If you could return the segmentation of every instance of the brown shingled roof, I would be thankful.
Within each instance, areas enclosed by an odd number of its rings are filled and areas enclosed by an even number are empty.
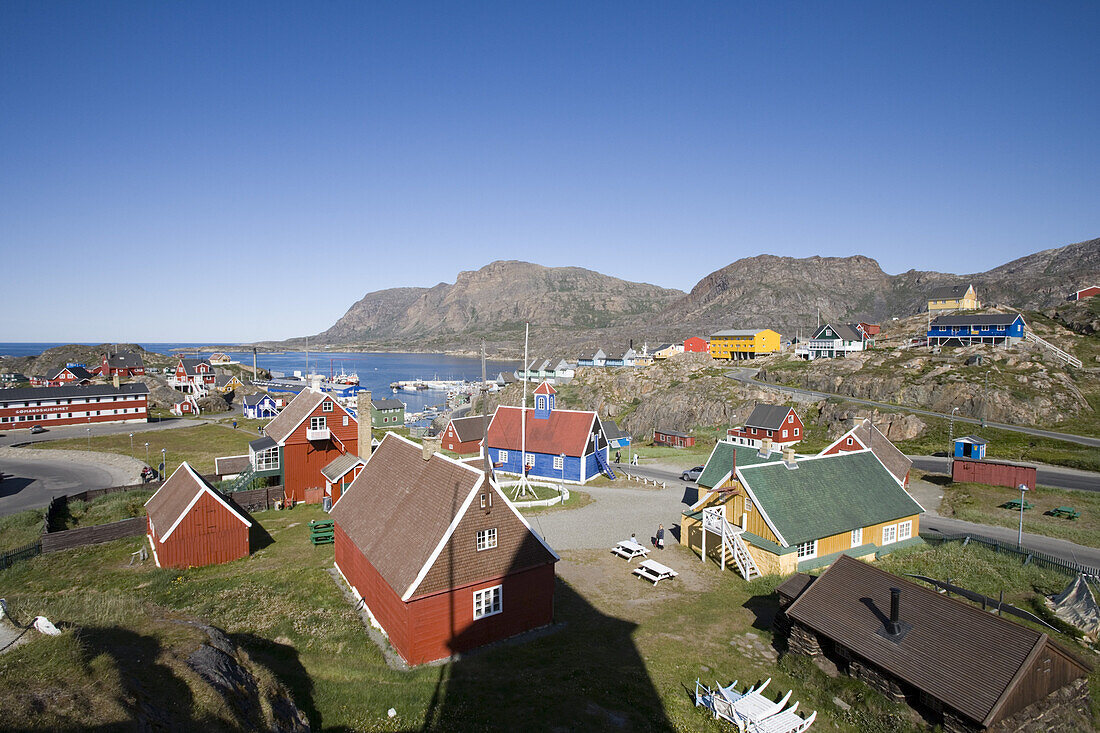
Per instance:
[[[478,469],[437,453],[424,461],[421,446],[393,433],[387,433],[351,486],[334,505],[330,516],[402,600],[475,581],[502,576],[517,570],[558,560],[557,555],[535,534],[498,489]],[[488,521],[498,529],[498,547],[490,552],[475,552],[473,533],[454,531],[461,526],[474,526]],[[493,512],[487,516],[475,502],[478,496],[492,491]],[[450,542],[452,551],[443,552]]]
[[[303,389],[265,428],[265,434],[273,439],[277,443],[282,443],[303,421],[325,398],[334,399],[322,393],[307,389]]]
[[[450,424],[454,429],[459,441],[464,443],[469,441],[480,440],[483,436],[483,432],[485,424],[489,418],[481,415],[450,419]]]
[[[906,456],[874,426],[869,419],[864,418],[854,428],[843,435],[820,453],[824,453],[850,435],[856,437],[865,448],[869,448],[872,452],[898,482],[904,484],[905,479],[912,465],[912,460]]]
[[[223,495],[215,489],[204,479],[185,461],[173,473],[145,504],[147,514],[157,539],[163,542],[174,530],[182,518],[194,504],[202,493],[208,492],[220,503],[247,526],[251,527],[251,522],[230,505]]]

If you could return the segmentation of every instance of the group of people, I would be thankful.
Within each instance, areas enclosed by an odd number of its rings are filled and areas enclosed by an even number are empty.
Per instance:
[[[662,523],[659,525],[654,538],[654,545],[657,549],[664,550],[664,537],[665,531]],[[630,538],[632,542],[637,543],[636,534],[632,533]]]
[[[638,460],[638,454],[636,453],[632,455],[632,456],[629,462],[630,465],[639,465]],[[616,450],[615,457],[615,463],[620,465],[621,461],[621,452],[618,450]]]

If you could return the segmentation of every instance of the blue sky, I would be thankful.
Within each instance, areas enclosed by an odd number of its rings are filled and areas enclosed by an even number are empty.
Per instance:
[[[433,285],[499,258],[582,267],[684,290],[737,258],[764,253],[793,256],[866,254],[893,274],[907,269],[977,272],[1035,251],[1100,236],[1100,3],[838,3],[381,3],[17,2],[0,2],[0,259],[7,306],[0,315],[0,340],[218,341],[281,338],[323,331],[365,292],[388,287]]]

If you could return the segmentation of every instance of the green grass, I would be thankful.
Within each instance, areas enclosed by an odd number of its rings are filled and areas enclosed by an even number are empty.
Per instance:
[[[43,527],[45,508],[29,510],[6,516],[0,518],[0,552],[16,549],[37,541],[40,537]]]
[[[570,498],[563,503],[556,504],[549,507],[540,507],[520,508],[521,513],[528,515],[537,515],[560,511],[577,509],[592,503],[593,500],[590,494],[569,486]]]
[[[204,474],[214,473],[214,457],[247,454],[248,443],[256,437],[250,433],[219,424],[205,424],[192,427],[135,433],[133,457],[145,461],[146,453],[144,443],[149,442],[148,452],[149,462],[155,467],[160,461],[161,448],[166,449],[167,473],[168,475],[184,461],[190,462],[193,468]],[[31,447],[41,449],[60,449],[91,450],[131,456],[130,439],[126,433],[121,433],[84,439],[78,438],[37,443]]]
[[[1027,494],[1027,499],[1035,508],[1024,511],[1024,531],[1063,539],[1090,547],[1100,546],[1100,494],[1084,491],[1069,491],[1041,487]],[[951,483],[944,487],[944,497],[939,510],[941,515],[971,522],[1014,528],[1019,526],[1019,511],[1000,508],[1003,503],[1019,498],[1020,490],[1004,487],[996,487],[973,483]],[[1078,520],[1072,520],[1046,515],[1046,511],[1061,506],[1076,508],[1082,514]]]
[[[70,529],[104,524],[134,517],[146,516],[145,503],[156,490],[135,490],[104,495],[90,501],[69,501],[63,520],[63,529]]]

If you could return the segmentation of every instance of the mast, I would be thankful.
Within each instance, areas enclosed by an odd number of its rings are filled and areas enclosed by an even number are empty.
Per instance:
[[[520,418],[521,422],[521,452],[520,481],[517,487],[515,497],[526,495],[528,484],[526,473],[526,408],[528,349],[529,343],[529,321],[525,326],[525,337],[524,360],[523,366],[524,372]]]
[[[487,430],[488,426],[487,407],[486,403],[487,395],[485,388],[486,378],[486,367],[485,344],[484,340],[481,341],[481,367],[482,385],[480,393],[481,403],[481,408],[483,412],[483,437],[481,449],[483,460],[483,469],[487,477],[492,478],[492,471],[487,448]]]

